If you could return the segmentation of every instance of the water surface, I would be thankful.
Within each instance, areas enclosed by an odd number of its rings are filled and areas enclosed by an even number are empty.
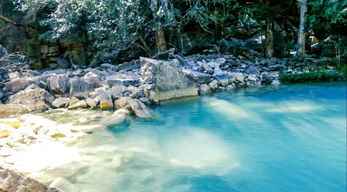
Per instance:
[[[270,87],[255,89],[243,89],[233,92],[228,92],[202,97],[198,99],[173,103],[155,107],[151,109],[155,117],[151,119],[129,118],[118,124],[109,125],[105,131],[93,133],[89,137],[88,142],[78,143],[85,148],[90,148],[90,167],[67,179],[82,191],[169,191],[176,192],[183,191],[196,192],[265,191],[346,191],[346,83],[313,84]]]

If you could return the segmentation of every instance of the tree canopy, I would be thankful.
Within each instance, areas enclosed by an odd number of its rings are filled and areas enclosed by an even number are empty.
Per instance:
[[[9,49],[13,51],[22,50],[36,52],[31,47],[36,47],[47,42],[59,42],[65,44],[77,42],[93,55],[86,56],[91,61],[95,61],[105,53],[111,51],[119,53],[128,49],[136,49],[144,55],[151,56],[155,53],[173,47],[180,53],[184,54],[195,53],[191,51],[185,51],[184,45],[188,37],[190,43],[199,48],[195,52],[200,51],[213,45],[220,45],[220,41],[230,41],[234,38],[245,40],[260,32],[265,31],[264,35],[269,39],[271,34],[275,38],[274,45],[277,41],[277,32],[286,33],[285,40],[286,49],[294,49],[300,22],[300,1],[294,0],[248,0],[244,1],[232,0],[186,0],[182,1],[176,0],[101,0],[97,1],[89,0],[5,0],[0,3],[0,43],[5,45]],[[343,50],[347,35],[344,30],[347,26],[347,2],[343,0],[308,0],[305,27],[305,33],[314,34],[318,39],[323,40],[329,37]]]

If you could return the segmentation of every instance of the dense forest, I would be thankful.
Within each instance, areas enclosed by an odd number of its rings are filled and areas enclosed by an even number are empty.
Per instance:
[[[247,0],[243,1],[231,0],[99,0],[4,0],[0,4],[0,43],[10,52],[21,52],[34,61],[36,68],[46,67],[57,58],[63,57],[73,63],[85,66],[97,66],[102,63],[117,64],[135,59],[141,56],[152,57],[161,52],[174,49],[175,53],[185,55],[199,53],[228,54],[248,56],[254,55],[270,58],[296,57],[302,59],[311,55],[341,58],[347,57],[347,0]]]

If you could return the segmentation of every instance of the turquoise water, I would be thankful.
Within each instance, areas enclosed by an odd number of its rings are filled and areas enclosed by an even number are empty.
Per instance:
[[[155,118],[148,120],[142,120],[138,118],[128,118],[122,123],[109,126],[108,130],[114,135],[114,143],[127,159],[116,170],[112,172],[113,176],[109,178],[110,191],[170,191],[174,192],[185,191],[197,192],[262,191],[266,192],[273,191],[346,191],[346,83],[335,83],[333,84],[313,84],[270,87],[255,89],[243,89],[230,93],[221,93],[196,99],[168,104],[152,108]]]

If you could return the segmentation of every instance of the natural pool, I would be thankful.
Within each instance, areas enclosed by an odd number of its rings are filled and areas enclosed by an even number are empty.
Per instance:
[[[73,186],[63,183],[56,185],[67,191],[132,191],[137,192],[170,191],[174,192],[187,191],[191,192],[268,191],[346,191],[346,82],[343,83],[309,84],[246,89],[242,89],[229,93],[225,92],[192,100],[181,101],[151,108],[154,118],[144,119],[129,117],[119,123],[103,124],[105,128],[100,131],[93,131],[84,138],[68,145],[72,149],[78,151],[80,161],[86,165],[72,176],[65,177]],[[69,155],[66,151],[62,150],[62,154]]]

